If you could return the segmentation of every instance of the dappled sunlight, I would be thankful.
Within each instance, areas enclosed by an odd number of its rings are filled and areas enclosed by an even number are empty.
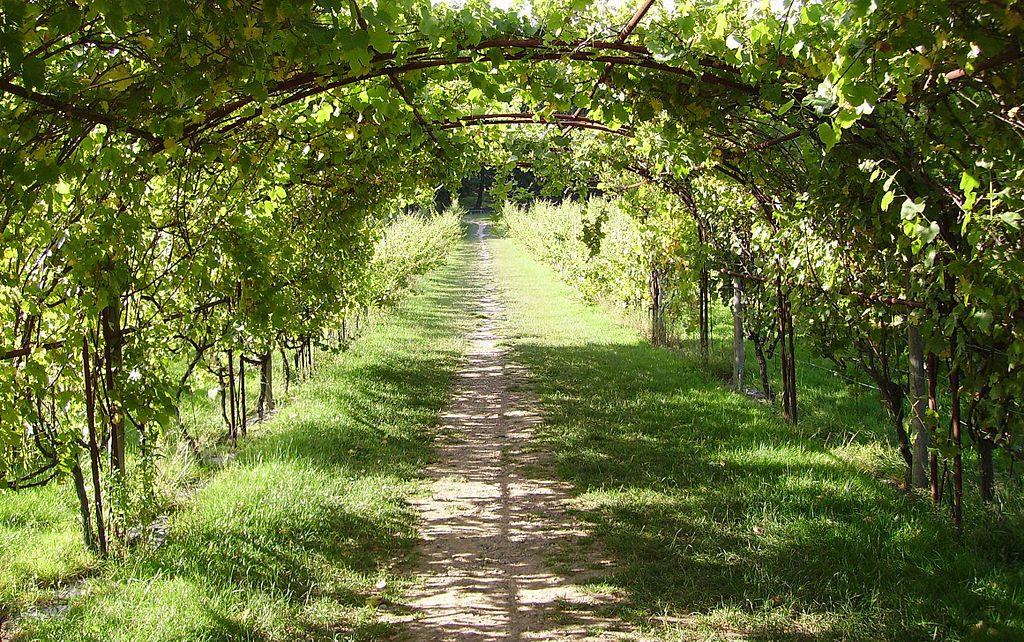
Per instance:
[[[447,395],[448,385],[462,347],[462,323],[456,303],[466,294],[456,255],[447,267],[422,283],[423,293],[383,320],[342,355],[323,355],[317,370],[268,421],[255,427],[234,458],[224,460],[206,483],[194,489],[170,519],[166,543],[140,546],[108,575],[89,581],[69,602],[66,617],[23,622],[23,638],[133,642],[140,640],[335,640],[341,635],[375,639],[388,630],[374,605],[400,590],[403,580],[392,571],[393,561],[409,552],[415,540],[413,517],[403,498],[415,489],[414,476],[428,456],[432,425]]]
[[[947,517],[917,496],[902,494],[878,474],[885,455],[876,433],[857,425],[857,416],[843,416],[843,429],[857,436],[831,440],[809,402],[803,426],[795,427],[778,420],[771,407],[734,394],[680,355],[640,343],[632,331],[619,327],[595,309],[571,299],[567,287],[505,240],[491,241],[508,306],[504,327],[514,347],[511,357],[527,366],[546,419],[538,431],[578,493],[575,513],[621,561],[613,581],[631,597],[635,612],[667,639],[837,639],[864,640],[925,638],[936,630],[965,631],[993,608],[1008,617],[1020,610],[1001,597],[1012,583],[998,561],[976,546],[959,547]],[[849,413],[825,392],[821,417]],[[955,613],[977,613],[975,621],[958,621]]]
[[[538,472],[545,470],[543,457],[529,444],[541,420],[530,397],[514,390],[512,384],[525,376],[521,368],[510,362],[496,327],[502,308],[489,287],[482,287],[472,304],[480,323],[470,335],[467,353],[456,377],[454,393],[440,420],[437,462],[426,469],[430,484],[426,494],[410,500],[420,515],[422,540],[416,571],[422,579],[407,601],[409,613],[397,619],[406,622],[406,635],[410,640],[529,640],[604,639],[624,626],[608,612],[621,602],[619,594],[589,590],[587,583],[610,570],[611,561],[586,548],[588,534],[577,521],[566,516],[570,487]],[[484,284],[491,285],[490,255],[482,245],[476,273]],[[554,570],[550,561],[553,557],[573,561]]]
[[[444,640],[937,640],[1024,634],[1024,164],[1024,0],[397,0],[213,2],[202,0],[0,0],[0,642],[145,642]]]

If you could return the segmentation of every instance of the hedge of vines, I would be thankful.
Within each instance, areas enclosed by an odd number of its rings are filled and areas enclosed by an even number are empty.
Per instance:
[[[160,325],[124,325],[125,310],[133,311],[136,321],[161,312],[150,304],[156,290],[141,288],[102,309],[96,327],[86,328],[80,345],[52,342],[45,350],[51,365],[36,375],[30,356],[10,360],[10,374],[28,421],[24,429],[6,423],[1,471],[6,487],[15,490],[60,482],[69,476],[79,497],[85,544],[106,555],[149,514],[143,504],[153,496],[161,440],[180,435],[195,450],[196,439],[178,413],[183,395],[192,392],[201,370],[212,374],[218,385],[210,391],[219,402],[224,424],[223,441],[235,446],[251,424],[275,410],[274,377],[276,355],[280,355],[285,390],[313,367],[315,349],[331,352],[344,349],[370,311],[397,303],[416,277],[438,266],[461,236],[463,212],[453,208],[444,212],[398,213],[380,219],[357,255],[327,241],[317,262],[311,253],[285,246],[286,257],[268,255],[278,270],[296,261],[294,277],[277,274],[276,288],[254,300],[251,283],[235,274],[235,291],[190,314],[174,314]],[[104,338],[119,318],[123,341],[108,353]],[[136,339],[157,331],[165,338],[161,345]],[[52,364],[63,353],[80,363]],[[339,260],[349,263],[340,275],[333,262]]]
[[[592,197],[584,201],[566,200],[558,203],[548,200],[539,200],[524,204],[506,200],[498,214],[508,235],[516,240],[535,257],[556,269],[565,281],[586,298],[625,313],[625,317],[643,328],[654,343],[668,343],[682,331],[690,330],[697,291],[688,241],[694,234],[685,217],[676,216],[667,199],[644,203],[634,200]]]

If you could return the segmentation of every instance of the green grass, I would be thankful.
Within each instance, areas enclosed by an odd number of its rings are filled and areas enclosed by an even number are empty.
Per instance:
[[[830,377],[805,378],[800,387],[805,411],[799,428],[782,423],[774,409],[731,393],[686,352],[654,349],[639,335],[583,302],[551,271],[537,264],[508,239],[490,241],[507,301],[505,330],[516,359],[528,367],[547,418],[541,437],[557,458],[559,473],[575,485],[583,506],[580,516],[621,563],[611,583],[629,590],[633,602],[622,614],[640,623],[657,622],[651,634],[665,640],[720,639],[735,633],[754,640],[919,640],[967,638],[980,620],[995,622],[1004,639],[1016,639],[1024,626],[1024,571],[1020,563],[1020,528],[1000,533],[979,522],[960,544],[946,514],[918,496],[900,493],[886,481],[897,464],[879,421],[877,402],[868,395],[851,397],[848,387]]]
[[[96,562],[83,546],[81,530],[78,524],[77,501],[69,486],[49,486],[0,495],[0,614],[24,608],[71,577],[85,572]]]
[[[461,353],[466,323],[458,304],[467,296],[466,249],[421,283],[418,293],[377,324],[346,353],[324,357],[312,379],[295,389],[288,404],[240,447],[237,457],[217,472],[173,513],[165,545],[154,548],[138,548],[87,577],[82,595],[73,597],[66,617],[25,621],[17,640],[122,641],[203,640],[316,640],[377,639],[389,628],[379,621],[376,604],[399,591],[407,580],[392,570],[415,542],[414,516],[403,499],[417,488],[416,474],[431,455],[432,432]],[[54,499],[54,512],[59,523],[69,523],[63,500]],[[12,523],[10,532],[26,533],[26,526]],[[383,596],[375,586],[382,578],[387,584]],[[39,538],[46,537],[45,526],[39,526]],[[29,556],[19,543],[14,548]]]
[[[796,428],[779,420],[775,409],[732,394],[721,385],[722,354],[705,371],[691,350],[658,350],[607,314],[577,300],[572,291],[508,240],[491,240],[507,303],[505,330],[516,359],[528,366],[547,418],[540,439],[579,494],[579,516],[620,563],[614,575],[594,581],[593,590],[627,589],[632,600],[619,612],[657,639],[858,640],[992,639],[973,630],[977,621],[993,622],[1003,639],[1018,639],[1024,622],[1021,525],[972,508],[967,536],[959,543],[946,514],[917,495],[899,493],[889,482],[900,470],[874,396],[813,368],[801,372],[802,421]],[[300,640],[379,639],[392,633],[379,617],[377,603],[397,596],[409,580],[394,566],[407,557],[415,537],[414,516],[402,500],[419,487],[415,476],[431,455],[432,427],[447,395],[470,319],[460,307],[468,292],[468,247],[463,247],[447,266],[421,283],[419,293],[378,323],[346,353],[324,357],[312,379],[296,388],[278,415],[255,431],[228,465],[197,471],[166,467],[167,484],[194,483],[194,493],[176,498],[167,542],[158,548],[140,547],[101,565],[82,550],[72,494],[60,486],[0,496],[0,608],[10,610],[53,599],[57,588],[86,575],[65,617],[25,621],[18,640]],[[197,425],[217,408],[198,397]]]
[[[26,610],[36,604],[52,601],[60,590],[96,568],[99,560],[82,546],[82,537],[76,498],[67,479],[44,487],[17,491],[0,490],[0,616]],[[187,449],[178,431],[167,432],[160,444],[161,455],[155,482],[155,505],[148,496],[144,512],[160,514],[172,509],[179,494],[200,484],[220,467],[216,464],[232,451],[223,440],[225,431],[218,399],[209,397],[208,390],[218,384],[214,376],[198,368],[190,380],[191,389],[183,395],[180,408],[183,423],[202,455],[197,458]],[[285,393],[284,368],[275,352],[275,397],[280,405],[287,403],[291,395]],[[255,415],[257,392],[248,395],[247,406],[250,415]],[[129,449],[137,450],[137,433],[129,432]],[[258,374],[250,371],[248,382],[252,386],[258,385]],[[293,383],[292,392],[301,384]]]

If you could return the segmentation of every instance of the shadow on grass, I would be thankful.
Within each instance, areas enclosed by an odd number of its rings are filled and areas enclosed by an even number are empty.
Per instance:
[[[378,580],[388,578],[387,587],[402,584],[389,570],[410,550],[415,540],[414,515],[404,502],[422,462],[430,456],[431,429],[448,393],[461,350],[463,320],[458,305],[468,287],[459,258],[421,286],[423,291],[343,354],[327,358],[274,417],[246,440],[235,458],[184,503],[172,519],[166,543],[155,550],[138,549],[110,566],[73,605],[66,617],[30,623],[23,632],[23,640],[292,640],[379,639],[386,631],[369,599],[379,594]]]
[[[740,629],[753,639],[909,639],[960,638],[983,618],[1014,628],[1024,624],[1024,571],[988,551],[985,532],[972,532],[961,546],[945,515],[918,497],[904,495],[864,471],[840,449],[829,451],[820,440],[778,420],[772,410],[730,393],[672,353],[641,343],[589,343],[581,340],[553,346],[528,337],[515,344],[515,359],[530,368],[547,417],[541,434],[557,458],[561,475],[575,484],[583,503],[579,515],[623,562],[613,582],[630,590],[636,615],[644,618],[659,614],[701,615],[709,628]],[[815,435],[826,427],[809,422]]]
[[[329,471],[343,465],[350,474],[378,473],[385,471],[407,478],[415,474],[431,455],[429,428],[434,424],[450,384],[450,376],[431,355],[411,355],[404,359],[354,365],[346,372],[347,384],[344,395],[333,394],[331,387],[318,380],[311,381],[303,395],[317,399],[322,414],[345,417],[346,430],[338,430],[320,417],[293,413],[288,430],[274,432],[241,453],[237,461],[243,464],[271,459],[291,461]]]

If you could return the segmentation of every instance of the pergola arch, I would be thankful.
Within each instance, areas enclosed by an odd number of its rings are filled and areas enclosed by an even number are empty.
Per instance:
[[[617,36],[542,35],[547,25],[486,24],[475,33],[447,33],[444,45],[423,26],[429,15],[386,26],[387,43],[375,45],[356,2],[352,23],[340,24],[338,14],[312,2],[297,5],[307,23],[323,28],[333,18],[336,30],[309,59],[272,38],[279,33],[310,34],[279,15],[247,14],[257,3],[223,14],[248,21],[247,33],[227,47],[212,46],[201,70],[217,81],[160,98],[155,91],[173,80],[161,62],[181,70],[180,48],[208,40],[201,29],[217,30],[216,17],[203,16],[181,30],[163,30],[164,41],[151,49],[142,39],[156,21],[145,15],[137,34],[114,26],[94,37],[72,31],[108,19],[97,8],[82,12],[82,25],[51,29],[46,17],[27,27],[45,33],[43,44],[21,56],[59,59],[54,80],[35,78],[31,65],[16,70],[0,47],[0,108],[13,124],[0,123],[2,178],[2,232],[15,212],[25,218],[75,210],[119,224],[137,214],[136,228],[150,229],[148,190],[153,175],[194,174],[237,203],[269,201],[354,194],[339,210],[372,211],[440,181],[460,178],[488,153],[479,140],[453,133],[470,127],[524,125],[590,130],[650,157],[651,182],[697,170],[713,171],[751,191],[763,210],[812,190],[829,191],[833,177],[859,193],[818,199],[801,224],[827,219],[847,206],[878,218],[899,197],[914,228],[867,221],[906,245],[940,227],[944,255],[920,271],[943,276],[943,260],[969,270],[975,247],[958,228],[978,186],[972,154],[998,171],[987,192],[993,204],[1003,181],[1019,186],[1011,171],[1020,151],[1008,143],[994,162],[987,158],[1005,133],[1022,135],[1018,114],[1020,73],[1009,70],[1006,91],[984,78],[1021,59],[1019,27],[1005,27],[1004,48],[964,56],[928,41],[892,44],[884,21],[860,23],[865,41],[807,26],[808,42],[824,42],[835,62],[808,56],[800,68],[788,63],[795,46],[781,46],[787,31],[806,27],[768,19],[756,27],[780,27],[777,40],[737,32],[727,37],[726,25],[689,29],[696,41],[627,43],[654,1],[646,0]],[[339,89],[372,85],[390,82],[402,100],[390,95],[373,132],[385,131],[381,146],[346,136],[343,128],[359,124],[368,102],[346,101]],[[432,71],[490,64],[505,71],[480,114],[465,106],[474,100],[437,95],[464,82]],[[597,81],[588,101],[573,102],[544,84],[531,95],[513,76],[527,66],[577,62],[587,73],[560,70],[555,85]],[[597,95],[615,67],[635,69],[639,89],[669,98],[655,109],[629,88],[619,87],[632,101],[606,122],[583,104],[609,105],[616,97]],[[235,174],[233,146],[246,147],[247,161],[265,151],[272,169],[254,173],[255,192],[214,184],[219,174],[249,179],[248,165]],[[946,313],[972,305],[954,283],[948,292],[928,291],[901,298]],[[990,121],[979,133],[969,130],[949,103],[976,99],[956,93],[967,86],[990,104],[962,110]],[[860,102],[841,94],[836,68],[879,90]],[[977,27],[959,14],[945,20],[966,28],[950,37],[971,44]],[[998,300],[987,312],[990,325],[1020,314]],[[776,282],[795,273],[782,263],[786,249],[772,248]],[[98,165],[109,175],[96,180],[89,165],[98,146],[111,153]],[[80,156],[75,152],[99,124],[120,136],[97,136]],[[309,163],[303,148],[320,140],[326,154]],[[883,61],[868,74],[851,68],[868,56]],[[858,17],[852,10],[830,27],[843,28]],[[425,81],[413,93],[405,85],[420,71]],[[938,136],[927,130],[944,117],[947,129]],[[893,164],[867,177],[879,157]],[[461,159],[446,154],[449,141],[466,155]],[[333,116],[308,118],[315,110],[332,107]],[[44,229],[36,250],[50,256]],[[356,42],[357,55],[345,55],[348,37]],[[228,237],[234,232],[231,221],[217,221]],[[62,11],[73,3],[41,0]],[[916,142],[900,126],[918,127]],[[301,171],[320,181],[293,181]],[[530,97],[527,104],[493,95]],[[902,286],[889,283],[891,303]],[[895,116],[891,122],[872,112],[876,109]],[[874,140],[888,146],[880,152],[870,148]],[[985,273],[972,273],[988,290]],[[429,150],[419,129],[437,145]],[[685,113],[693,105],[711,114]],[[923,103],[935,113],[914,112]],[[93,66],[76,75],[83,60]],[[907,16],[892,16],[900,28]],[[5,17],[0,35],[9,38]],[[74,229],[85,240],[92,232]],[[23,164],[28,172],[7,171]],[[961,324],[976,323],[964,313]]]
[[[366,70],[337,72],[300,71],[267,86],[264,101],[252,96],[239,96],[201,112],[174,140],[174,144],[185,144],[211,131],[225,135],[275,109],[326,93],[335,89],[383,77],[398,78],[412,72],[483,62],[496,55],[504,62],[538,63],[562,60],[606,65],[596,84],[603,84],[614,66],[630,67],[685,79],[690,83],[723,88],[739,101],[755,101],[761,96],[761,87],[744,80],[738,67],[707,53],[683,65],[660,61],[646,45],[626,42],[654,4],[654,0],[644,0],[613,40],[582,38],[564,40],[548,37],[526,36],[520,33],[493,33],[475,42],[471,40],[441,50],[425,46],[401,53],[382,53],[373,49]],[[71,98],[58,96],[19,85],[7,74],[0,81],[0,94],[6,93],[50,111],[78,121],[101,124],[144,140],[156,153],[167,143],[166,139],[133,123],[118,113],[117,106],[102,110],[78,104]],[[942,75],[949,83],[970,78],[974,74],[1007,64],[1021,58],[1020,48],[1010,47],[997,55],[974,62],[970,72],[958,67]],[[823,119],[809,118],[806,126],[768,136],[753,145],[753,149],[761,151],[795,139]],[[369,29],[357,3],[353,3],[356,19],[363,32]],[[730,101],[721,95],[711,96],[716,105],[726,106]],[[245,116],[237,116],[239,111],[259,102],[264,102]],[[801,99],[805,96],[797,90],[793,98]],[[577,109],[573,115],[580,116],[583,110]]]
[[[604,68],[590,94],[592,100],[615,66],[629,67],[685,79],[689,82],[720,87],[751,99],[759,94],[759,88],[739,80],[737,68],[711,56],[704,56],[695,64],[681,66],[659,61],[645,45],[626,42],[654,4],[654,0],[644,0],[614,40],[582,38],[566,40],[524,36],[518,33],[494,34],[477,42],[463,43],[450,50],[439,51],[429,47],[420,47],[402,54],[374,52],[366,68],[358,72],[326,73],[311,71],[299,71],[267,87],[266,98],[261,101],[254,96],[240,96],[206,110],[185,127],[173,141],[173,145],[188,144],[207,133],[226,135],[274,110],[341,88],[387,77],[416,111],[401,85],[400,78],[408,73],[477,63],[498,57],[501,61],[532,64],[556,61],[566,61],[601,64]],[[119,117],[116,109],[103,111],[77,104],[72,100],[21,87],[6,78],[0,78],[0,93],[6,92],[46,109],[83,122],[102,124],[148,142],[151,153],[159,153],[168,143],[167,139]],[[353,5],[360,28],[366,32],[368,25],[357,4]],[[598,129],[602,123],[588,122],[581,129]],[[416,118],[432,137],[431,129],[417,113]],[[242,116],[237,114],[246,107],[252,112]],[[572,116],[581,117],[582,108],[577,108]],[[455,126],[441,126],[446,130]]]
[[[627,127],[614,129],[604,125],[598,121],[582,116],[576,116],[572,114],[555,113],[549,117],[530,112],[515,112],[513,113],[493,113],[469,115],[433,122],[432,126],[441,130],[480,126],[513,125],[531,125],[591,130],[629,138],[633,137],[632,130]]]
[[[613,42],[583,41],[547,43],[539,39],[521,39],[510,38],[483,41],[477,45],[462,49],[456,56],[438,57],[426,48],[418,51],[425,57],[392,65],[386,64],[395,60],[393,55],[377,55],[372,64],[376,68],[360,74],[346,74],[338,77],[301,73],[281,82],[269,91],[269,96],[278,98],[269,108],[275,109],[340,88],[380,78],[400,77],[412,72],[478,63],[488,60],[485,52],[501,52],[504,62],[541,63],[561,60],[638,68],[686,79],[692,82],[722,87],[749,98],[759,95],[758,88],[723,74],[736,72],[729,65],[710,58],[701,61],[702,71],[697,71],[656,61],[646,47]],[[227,121],[232,115],[255,101],[252,97],[235,100],[209,111],[202,122],[186,128],[180,140],[185,141],[211,129],[226,133],[263,115],[261,110],[232,122]]]

